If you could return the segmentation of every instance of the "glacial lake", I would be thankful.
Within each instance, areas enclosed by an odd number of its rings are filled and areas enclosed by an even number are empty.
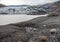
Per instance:
[[[36,18],[36,17],[47,16],[47,14],[45,15],[0,15],[0,25],[4,25],[8,24],[21,22],[30,20]]]

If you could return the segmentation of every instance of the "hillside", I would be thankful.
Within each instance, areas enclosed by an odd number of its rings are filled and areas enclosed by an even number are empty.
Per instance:
[[[1,4],[0,3],[0,8],[3,7],[5,7],[7,5]]]
[[[56,2],[51,6],[55,7],[53,11],[52,11],[48,13],[56,14],[60,14],[60,1]]]
[[[55,13],[52,11],[55,11],[56,14],[56,12],[59,13],[60,11],[59,12],[60,8],[60,4],[59,6],[60,2],[60,1],[56,1],[58,2],[49,3],[42,5],[31,6],[29,5],[13,5],[7,6],[3,8],[1,8],[3,10],[0,10],[0,15],[2,13],[5,14],[3,13],[12,14],[22,14],[33,15],[39,15],[50,14]],[[1,7],[1,5],[4,6],[6,5],[1,4],[0,6]],[[10,10],[12,10],[12,13],[11,12]],[[3,9],[6,8],[8,9]],[[7,11],[6,12],[6,10],[7,10]],[[1,12],[1,11],[2,11],[3,12]]]
[[[36,11],[32,11],[31,14],[31,15],[35,15],[48,14],[53,13],[53,11],[57,12],[57,9],[60,13],[59,8],[60,10],[60,1],[58,1],[53,3],[49,3],[42,5],[32,6],[28,9],[33,8],[31,9]]]

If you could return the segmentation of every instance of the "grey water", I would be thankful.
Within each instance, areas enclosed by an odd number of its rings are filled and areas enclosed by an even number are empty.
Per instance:
[[[4,25],[12,23],[16,23],[26,21],[39,17],[43,16],[47,16],[47,14],[45,15],[0,15],[0,25]]]

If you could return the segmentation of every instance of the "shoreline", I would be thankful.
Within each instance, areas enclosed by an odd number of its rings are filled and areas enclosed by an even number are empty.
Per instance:
[[[0,25],[7,25],[8,24],[21,22],[27,21],[38,17],[47,16],[48,14],[44,15],[0,15]]]

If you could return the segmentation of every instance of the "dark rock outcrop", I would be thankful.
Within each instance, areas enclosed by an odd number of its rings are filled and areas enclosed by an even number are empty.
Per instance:
[[[7,5],[1,4],[0,3],[0,8],[3,7],[5,7]]]

